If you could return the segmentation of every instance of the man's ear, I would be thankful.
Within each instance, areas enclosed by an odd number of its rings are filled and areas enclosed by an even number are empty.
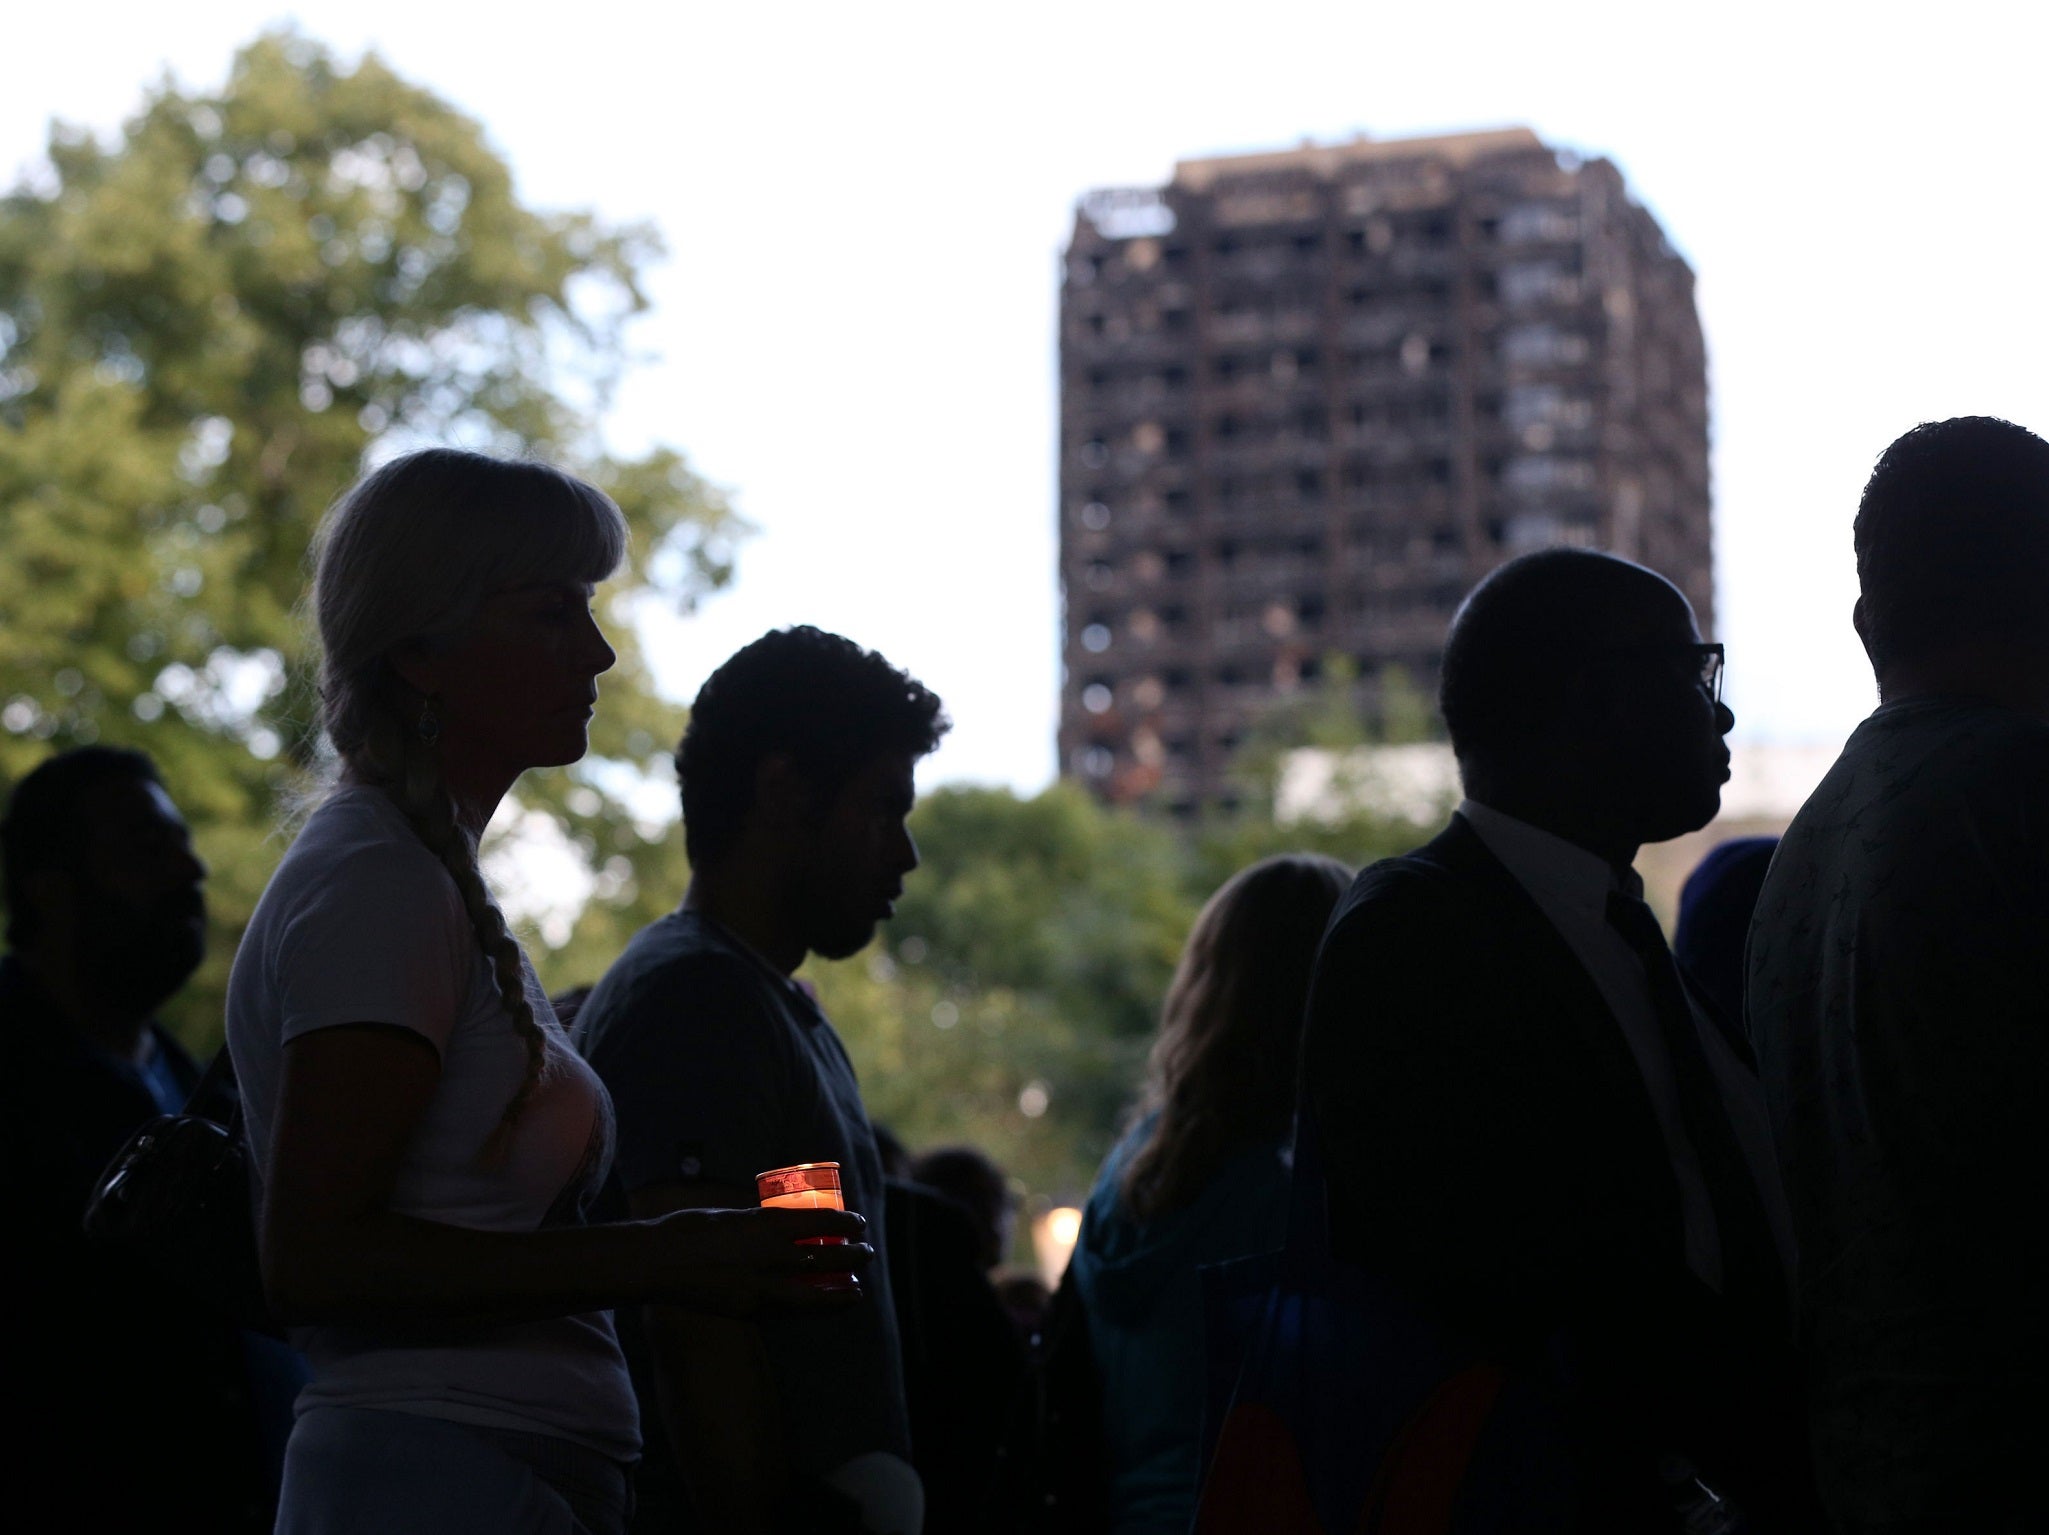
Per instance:
[[[1554,739],[1582,738],[1591,733],[1605,733],[1618,728],[1625,728],[1634,715],[1629,702],[1621,693],[1614,664],[1597,659],[1566,661],[1551,688],[1544,712],[1545,734]]]
[[[1867,659],[1871,659],[1871,644],[1868,629],[1868,623],[1864,598],[1860,595],[1853,605],[1852,616],[1852,624],[1867,655]]]
[[[796,828],[809,821],[814,805],[815,796],[790,754],[776,751],[765,756],[755,765],[753,805],[764,826],[779,833]]]
[[[40,928],[47,930],[52,927],[69,928],[80,882],[80,877],[69,869],[44,868],[30,871],[23,880],[23,894],[29,907],[36,912]]]

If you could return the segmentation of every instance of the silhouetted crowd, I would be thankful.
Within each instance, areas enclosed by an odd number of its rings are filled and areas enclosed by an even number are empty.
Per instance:
[[[1360,871],[1308,854],[1259,861],[1213,894],[1185,944],[1129,1127],[1103,1165],[1057,1291],[1000,1274],[1017,1210],[1005,1173],[972,1146],[908,1150],[868,1117],[848,1054],[799,967],[862,950],[915,873],[913,772],[949,727],[939,698],[875,652],[808,626],[765,634],[704,683],[675,756],[690,883],[591,987],[550,1002],[484,879],[477,843],[520,774],[581,759],[612,652],[590,603],[626,550],[623,518],[600,491],[546,466],[435,448],[389,462],[345,493],[322,525],[310,598],[333,783],[294,829],[232,961],[222,1057],[204,1070],[154,1018],[204,958],[206,877],[166,777],[138,750],[94,745],[52,756],[19,782],[0,819],[4,1033],[15,1463],[41,1529],[290,1532],[1185,1532],[2004,1532],[2049,1528],[2048,1146],[2034,1117],[2049,1069],[2049,443],[2005,421],[1963,417],[1914,428],[1883,453],[1857,507],[1855,614],[1881,700],[1783,836],[1723,842],[1688,880],[1670,945],[1632,867],[1639,849],[1707,825],[1730,772],[1722,652],[1663,576],[1611,554],[1559,548],[1508,560],[1467,595],[1445,639],[1439,700],[1465,797],[1433,841]]]

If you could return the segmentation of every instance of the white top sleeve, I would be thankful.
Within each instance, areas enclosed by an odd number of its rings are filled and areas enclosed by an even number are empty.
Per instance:
[[[392,1025],[416,1032],[443,1054],[462,1015],[479,952],[453,879],[426,848],[385,841],[353,847],[328,867],[317,889],[306,891],[276,944],[274,979],[281,1017],[281,1043],[321,1028],[364,1023]]]
[[[612,1160],[612,1110],[603,1086],[565,1039],[535,976],[524,974],[528,1003],[545,1040],[548,1068],[500,1157],[478,1156],[525,1077],[528,1054],[476,940],[453,879],[385,796],[371,787],[343,786],[311,816],[271,879],[238,949],[229,988],[227,1031],[242,1092],[252,1166],[259,1182],[266,1177],[288,1040],[314,1031],[349,1024],[391,1025],[417,1033],[438,1051],[438,1079],[396,1169],[389,1205],[396,1213],[476,1230],[520,1232],[579,1219]],[[296,1408],[370,1407],[569,1439],[624,1461],[639,1451],[637,1406],[608,1312],[595,1312],[498,1326],[439,1323],[305,1327],[292,1333],[314,1369]]]

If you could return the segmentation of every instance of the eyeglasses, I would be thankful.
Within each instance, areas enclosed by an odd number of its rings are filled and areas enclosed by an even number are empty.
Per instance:
[[[1722,697],[1722,686],[1725,667],[1725,651],[1722,643],[1712,642],[1685,647],[1690,653],[1697,671],[1698,682],[1711,700],[1719,705]]]
[[[1725,652],[1723,643],[1685,643],[1610,647],[1608,653],[1661,655],[1685,660],[1697,683],[1714,703],[1720,703],[1725,662]]]

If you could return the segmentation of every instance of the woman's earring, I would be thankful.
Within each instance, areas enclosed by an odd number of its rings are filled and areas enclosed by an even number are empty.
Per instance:
[[[441,731],[440,723],[433,711],[430,701],[423,701],[421,711],[416,724],[416,732],[420,740],[426,745],[431,747],[437,744]]]

